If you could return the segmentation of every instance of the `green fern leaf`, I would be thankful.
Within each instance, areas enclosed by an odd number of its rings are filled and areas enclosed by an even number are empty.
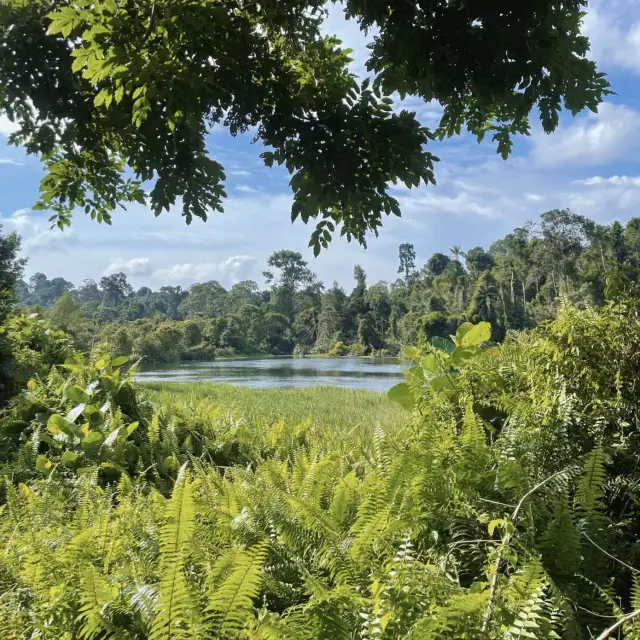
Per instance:
[[[252,614],[253,603],[259,593],[263,577],[263,567],[266,557],[267,549],[265,545],[260,545],[251,551],[238,554],[235,558],[234,566],[218,589],[214,593],[205,612],[205,619],[212,638],[219,638],[233,632],[237,632],[243,628]]]
[[[115,597],[114,591],[104,577],[98,574],[95,568],[90,565],[83,570],[81,577],[81,605],[79,611],[78,620],[82,625],[78,636],[84,640],[91,640],[99,636],[106,638],[112,634],[111,626],[104,615],[105,608]]]
[[[183,570],[184,564],[183,553],[193,534],[195,523],[193,501],[193,488],[186,475],[186,463],[181,469],[176,482],[168,511],[169,520],[160,533],[160,559],[161,581],[158,594],[157,614],[153,621],[150,640],[176,640],[189,637],[188,624],[190,598]]]

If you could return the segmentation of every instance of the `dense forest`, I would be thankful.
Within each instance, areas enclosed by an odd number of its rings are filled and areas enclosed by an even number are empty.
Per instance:
[[[422,265],[417,263],[413,244],[400,245],[398,272],[387,281],[370,283],[360,265],[354,268],[354,286],[349,292],[336,283],[329,287],[318,280],[300,253],[284,250],[271,254],[264,276],[269,288],[262,290],[254,280],[239,281],[228,290],[215,281],[194,284],[188,289],[166,286],[155,292],[145,286],[134,292],[124,273],[117,273],[76,286],[62,278],[48,278],[41,272],[18,284],[19,303],[26,307],[39,307],[54,327],[72,334],[77,347],[86,352],[99,345],[115,355],[130,354],[151,361],[210,359],[221,355],[330,353],[334,355],[398,354],[402,345],[416,344],[434,337],[451,335],[462,322],[491,322],[493,341],[502,341],[508,331],[533,327],[554,316],[561,298],[582,306],[602,306],[607,281],[614,272],[618,278],[634,281],[640,266],[640,218],[631,219],[625,228],[619,221],[605,227],[568,210],[554,210],[542,214],[539,224],[517,228],[487,248],[475,247],[465,251],[458,245],[434,254]]]

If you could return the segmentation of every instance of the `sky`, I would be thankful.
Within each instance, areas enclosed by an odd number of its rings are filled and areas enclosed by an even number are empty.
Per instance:
[[[455,244],[467,249],[480,245],[488,247],[492,241],[553,208],[567,208],[606,224],[640,215],[640,23],[640,3],[635,0],[591,0],[584,27],[592,45],[591,56],[607,74],[616,95],[608,97],[596,113],[586,112],[574,118],[565,114],[557,131],[548,137],[536,126],[531,137],[518,138],[511,158],[503,162],[489,139],[479,145],[474,138],[464,135],[432,146],[441,161],[436,166],[437,184],[411,190],[397,189],[403,217],[386,219],[378,237],[370,236],[367,249],[338,237],[317,259],[307,247],[313,226],[290,222],[291,193],[288,184],[289,176],[285,169],[264,167],[259,157],[263,147],[251,143],[251,136],[230,137],[223,127],[212,130],[207,143],[212,156],[226,167],[228,196],[223,214],[213,213],[206,223],[196,220],[188,227],[177,209],[156,217],[140,204],[115,212],[112,227],[99,224],[78,213],[67,231],[50,230],[47,213],[32,211],[42,173],[38,159],[5,144],[13,124],[0,114],[0,223],[5,231],[18,231],[23,239],[23,254],[29,258],[26,277],[40,270],[51,277],[61,276],[77,284],[118,271],[125,272],[133,286],[189,286],[194,283],[217,279],[226,288],[243,279],[254,279],[262,285],[267,258],[273,251],[284,248],[302,252],[319,278],[328,284],[337,281],[349,289],[355,263],[364,266],[370,282],[396,279],[399,243],[413,242],[419,266],[438,250],[445,253]],[[324,29],[340,37],[353,51],[353,71],[363,77],[367,40],[355,23],[345,21],[340,12],[333,10]],[[439,106],[409,98],[399,106],[415,111],[423,124],[431,127],[438,122]]]

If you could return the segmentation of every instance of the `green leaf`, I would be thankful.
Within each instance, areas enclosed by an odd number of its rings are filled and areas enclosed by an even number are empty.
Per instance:
[[[431,341],[432,345],[439,350],[444,351],[451,354],[455,348],[455,346],[451,340],[438,336],[434,336]]]
[[[46,443],[51,447],[54,449],[60,449],[61,445],[60,443],[55,440],[49,435],[45,433],[41,433],[39,437],[41,441]]]
[[[413,346],[410,346],[403,349],[402,354],[404,358],[411,360],[418,361],[420,357],[421,353],[417,347]]]
[[[52,464],[50,460],[44,455],[38,455],[36,462],[36,467],[39,472],[45,474],[49,474],[52,468]]]
[[[91,452],[100,447],[104,441],[104,437],[102,433],[95,431],[91,431],[82,441],[81,445],[84,451]]]
[[[455,386],[450,376],[445,374],[432,379],[429,381],[429,385],[434,391],[451,390],[455,390]]]
[[[440,372],[440,366],[437,358],[435,354],[431,353],[421,359],[420,364],[424,370],[430,373],[435,374]]]
[[[100,409],[95,405],[91,404],[85,406],[84,411],[84,416],[89,417],[97,413],[100,413]]]
[[[75,403],[87,403],[90,398],[88,394],[83,389],[78,386],[72,386],[67,389],[66,394],[68,399]]]
[[[118,356],[112,360],[111,365],[113,367],[119,367],[129,362],[131,357],[127,356]]]
[[[54,435],[62,433],[72,438],[75,437],[82,438],[82,433],[79,427],[69,422],[62,416],[58,414],[53,414],[49,419],[47,423],[47,430]]]
[[[503,519],[496,519],[489,522],[488,527],[488,532],[490,536],[493,536],[496,527],[501,526],[505,523]]]
[[[456,344],[460,344],[465,334],[469,331],[474,327],[473,323],[469,322],[465,322],[459,326],[456,332],[455,339]]]
[[[127,436],[130,436],[139,427],[139,423],[140,422],[136,421],[127,426],[126,429]]]
[[[95,366],[98,369],[103,369],[109,366],[110,362],[110,357],[107,355],[103,355],[101,358],[96,361]]]
[[[80,457],[81,456],[72,451],[66,451],[61,458],[62,463],[69,466],[75,464]]]
[[[473,357],[477,352],[477,348],[470,348],[456,347],[451,357],[454,364],[459,365]]]
[[[406,410],[412,410],[415,405],[415,399],[408,386],[406,383],[400,383],[391,388],[387,393],[388,397]]]
[[[461,346],[465,347],[472,346],[477,346],[491,339],[491,325],[487,322],[481,322],[465,332],[462,338]]]

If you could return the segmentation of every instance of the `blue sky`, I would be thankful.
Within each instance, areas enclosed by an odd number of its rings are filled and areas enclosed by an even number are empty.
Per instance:
[[[435,149],[442,161],[435,167],[438,185],[397,191],[404,217],[386,219],[379,238],[370,237],[368,250],[339,238],[315,260],[307,245],[313,227],[289,221],[291,198],[286,170],[264,168],[259,158],[260,146],[250,144],[250,136],[231,138],[222,127],[209,135],[209,151],[226,167],[228,195],[224,214],[213,214],[206,223],[198,221],[187,227],[177,210],[156,218],[139,204],[117,212],[112,226],[99,225],[78,213],[69,231],[50,231],[46,214],[29,210],[38,197],[38,184],[42,174],[38,160],[5,143],[12,124],[0,115],[0,220],[5,230],[17,230],[23,237],[24,254],[29,257],[27,275],[43,270],[49,277],[62,276],[76,283],[117,271],[126,272],[134,286],[188,285],[216,278],[226,287],[246,277],[261,282],[267,256],[281,247],[301,251],[322,280],[351,286],[353,265],[362,264],[371,282],[396,278],[398,244],[412,241],[421,264],[435,251],[446,251],[455,243],[467,249],[479,244],[487,246],[495,239],[549,209],[566,207],[606,224],[640,214],[640,4],[637,0],[592,0],[584,27],[592,41],[592,57],[608,75],[617,95],[611,96],[596,114],[584,113],[576,118],[564,117],[558,131],[548,137],[537,128],[531,138],[518,139],[511,159],[502,161],[489,141],[479,145],[467,135],[446,141]],[[345,22],[335,10],[325,27],[354,49],[354,71],[363,74],[367,42],[355,24]],[[402,106],[415,110],[426,126],[437,123],[439,107],[410,98]]]

